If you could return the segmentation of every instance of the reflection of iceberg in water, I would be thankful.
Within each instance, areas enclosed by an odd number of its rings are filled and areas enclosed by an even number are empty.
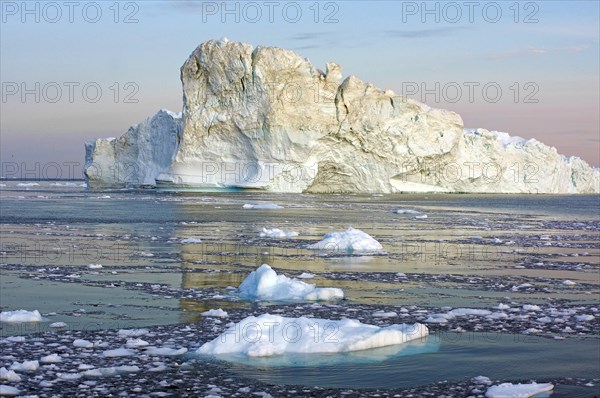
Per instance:
[[[400,344],[365,350],[348,352],[323,354],[307,353],[300,354],[296,353],[288,353],[280,356],[262,357],[249,357],[243,354],[238,354],[220,355],[218,359],[237,364],[259,368],[280,367],[313,367],[321,366],[363,364],[376,363],[400,357],[439,352],[440,346],[440,340],[431,336],[424,336],[426,337]]]

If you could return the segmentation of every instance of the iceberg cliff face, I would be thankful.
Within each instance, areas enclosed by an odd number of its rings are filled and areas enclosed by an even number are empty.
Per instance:
[[[133,128],[116,142],[103,140],[88,145],[88,161],[103,164],[114,161],[119,165],[134,159],[142,170],[124,182],[139,185],[165,184],[175,186],[256,188],[277,192],[312,192],[317,193],[350,192],[373,193],[416,192],[590,193],[600,191],[600,173],[578,158],[565,159],[552,148],[533,140],[526,141],[506,134],[482,130],[465,130],[460,116],[453,112],[431,108],[417,101],[379,89],[353,76],[342,79],[341,67],[330,62],[323,73],[293,51],[252,45],[224,40],[204,42],[195,50],[181,68],[184,99],[182,129],[180,133],[174,118],[172,124],[151,123],[160,113],[142,125]],[[122,184],[123,179],[95,175],[85,169],[92,186]]]
[[[157,114],[140,124],[130,127],[126,133],[119,138],[99,139],[85,143],[86,157],[84,172],[89,187],[94,188],[130,186],[154,186],[158,175],[169,168],[177,151],[181,137],[182,115],[165,110],[161,110]]]

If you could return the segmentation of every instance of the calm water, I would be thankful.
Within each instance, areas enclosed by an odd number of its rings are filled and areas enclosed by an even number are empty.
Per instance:
[[[249,308],[250,304],[212,299],[177,298],[136,289],[135,285],[158,284],[178,289],[215,289],[222,292],[229,286],[237,286],[249,271],[264,262],[291,275],[307,271],[317,274],[311,283],[344,288],[349,304],[421,305],[440,307],[487,307],[510,300],[535,304],[556,298],[572,304],[597,303],[599,294],[598,259],[600,252],[600,196],[440,195],[330,196],[227,193],[172,193],[148,191],[89,192],[78,186],[58,186],[44,181],[38,186],[19,186],[13,181],[0,185],[2,309],[37,309],[49,316],[40,325],[2,326],[2,336],[45,330],[49,322],[65,321],[72,329],[116,328],[194,322],[200,320],[200,312],[210,308]],[[358,364],[354,359],[330,364],[325,357],[318,367],[306,365],[307,358],[295,358],[293,368],[273,362],[256,367],[238,363],[232,371],[270,382],[331,386],[376,387],[411,386],[486,374],[498,379],[508,379],[597,376],[600,371],[597,359],[600,352],[597,338],[557,340],[539,338],[536,342],[515,341],[512,335],[491,343],[475,336],[471,340],[435,339],[433,335],[427,343],[398,355]],[[360,280],[355,273],[398,273],[430,275],[460,275],[490,278],[515,278],[543,285],[541,278],[568,279],[587,286],[583,289],[551,288],[533,293],[495,291],[476,284],[471,287],[442,279],[437,282],[410,281],[400,287],[374,279]],[[385,254],[369,256],[322,256],[303,247],[321,239],[326,232],[344,230],[350,225],[374,236],[384,246]],[[257,237],[262,227],[299,231],[297,240],[268,240]],[[242,210],[244,203],[277,203],[285,208],[274,210]],[[416,209],[428,215],[427,220],[391,212],[397,209]],[[191,237],[203,240],[198,244],[183,244],[180,240]],[[68,277],[70,281],[46,277],[54,272]],[[103,269],[87,269],[90,263],[101,263]],[[536,261],[549,266],[522,267]]]

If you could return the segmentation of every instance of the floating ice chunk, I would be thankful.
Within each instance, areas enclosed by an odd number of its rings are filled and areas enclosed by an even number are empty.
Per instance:
[[[79,339],[77,339],[73,341],[73,345],[76,347],[81,348],[91,348],[93,347],[93,343],[87,340]]]
[[[3,339],[0,340],[0,343],[22,343],[26,341],[26,340],[25,336],[8,336],[7,338]]]
[[[129,349],[123,348],[117,348],[119,349],[115,349],[104,351],[102,355],[105,357],[119,357],[132,356],[136,353],[135,352]]]
[[[475,315],[478,316],[485,316],[491,314],[491,311],[487,310],[480,309],[462,308],[458,308],[450,311],[451,314],[458,317],[465,316]]]
[[[396,214],[420,214],[422,213],[418,211],[413,209],[399,209],[391,211]]]
[[[504,319],[508,318],[508,315],[504,312],[500,311],[498,312],[494,312],[487,316],[486,318],[491,319]]]
[[[400,344],[427,336],[429,332],[425,325],[416,323],[412,325],[402,324],[397,324],[385,327],[363,324],[357,320],[346,319],[340,320],[333,320],[299,317],[301,318],[289,318],[268,314],[264,314],[258,317],[251,316],[244,319],[232,326],[213,340],[202,345],[196,352],[205,355],[243,354],[249,357],[263,357],[281,355],[291,353],[333,353],[357,351]],[[244,338],[239,338],[240,331],[244,331]],[[334,329],[336,334],[331,334]]]
[[[10,311],[4,311],[0,313],[0,322],[16,323],[37,322],[42,321],[42,316],[38,310],[30,311],[24,310],[20,310]]]
[[[168,347],[150,347],[145,350],[145,354],[149,355],[160,356],[177,356],[185,354],[188,350],[187,348],[176,349]]]
[[[88,269],[101,269],[104,267],[100,264],[89,264],[88,267]]]
[[[382,311],[375,311],[372,315],[373,317],[384,318],[388,318],[397,317],[398,315],[397,313],[392,311],[388,312]]]
[[[581,322],[591,321],[595,319],[595,316],[591,315],[587,315],[585,314],[583,315],[578,315],[574,318],[576,318],[576,321]]]
[[[140,371],[140,368],[138,366],[122,365],[123,366],[110,367],[93,369],[85,371],[81,374],[86,377],[107,377],[125,373],[135,373]]]
[[[550,383],[537,384],[539,383],[522,384],[502,383],[502,384],[490,387],[487,391],[485,396],[488,398],[524,398],[531,397],[538,394],[551,391],[554,386]]]
[[[1,386],[0,384],[0,396],[14,396],[19,395],[20,391],[18,388],[2,384]]]
[[[570,280],[566,280],[562,282],[563,285],[568,286],[575,286],[576,284],[576,283]]]
[[[279,205],[275,204],[265,203],[267,204],[245,204],[243,205],[243,209],[282,209],[283,207]]]
[[[68,325],[64,322],[54,322],[49,325],[50,328],[54,328],[58,329],[59,328],[63,328],[67,326]]]
[[[2,381],[15,382],[19,382],[21,381],[21,377],[13,370],[8,370],[4,367],[0,367],[0,380]]]
[[[541,311],[541,308],[537,305],[523,305],[523,310],[528,311]]]
[[[417,215],[413,217],[416,219],[426,219],[429,217],[425,214],[420,214],[422,215]]]
[[[259,234],[260,237],[275,238],[289,238],[294,237],[299,235],[299,233],[295,231],[284,231],[280,229],[276,228],[271,229],[263,228],[262,227],[262,231]]]
[[[131,348],[135,348],[148,346],[149,344],[148,342],[138,338],[134,338],[136,339],[131,339],[127,340],[126,345],[126,347]]]
[[[472,381],[478,384],[492,385],[492,382],[488,377],[482,376],[479,376],[472,378]]]
[[[40,361],[42,363],[57,363],[62,362],[62,358],[57,354],[51,354],[41,358]]]
[[[21,363],[18,362],[14,362],[10,367],[11,370],[23,372],[36,372],[39,367],[39,363],[36,359],[31,361],[25,361]]]
[[[315,277],[315,275],[311,273],[305,272],[303,272],[303,273],[297,276],[297,278],[302,279],[311,279]]]
[[[180,240],[180,243],[185,244],[195,244],[203,242],[201,240],[197,238],[190,237],[188,238],[187,238]]]
[[[21,187],[28,187],[39,186],[39,183],[19,183],[17,184],[16,185],[16,186]]]
[[[201,313],[202,316],[209,317],[228,317],[228,313],[220,308],[218,309],[212,309]]]
[[[499,304],[495,307],[493,308],[500,310],[506,310],[511,308],[510,306],[502,303]]]
[[[325,234],[323,240],[307,246],[310,249],[349,253],[365,251],[378,251],[383,248],[381,244],[371,236],[360,230],[349,227],[345,232],[330,232]]]
[[[137,337],[146,335],[149,333],[148,329],[121,329],[118,331],[118,335],[122,337]]]
[[[255,300],[290,301],[299,300],[316,301],[338,299],[342,299],[344,295],[343,291],[338,288],[318,288],[314,285],[303,282],[294,278],[289,278],[284,275],[278,275],[268,264],[263,264],[249,275],[241,284],[238,289],[240,294],[243,298]]]

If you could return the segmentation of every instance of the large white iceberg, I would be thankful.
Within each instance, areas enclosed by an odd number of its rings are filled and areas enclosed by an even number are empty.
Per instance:
[[[346,231],[340,232],[330,232],[325,234],[323,240],[307,246],[309,249],[332,252],[352,253],[357,252],[373,252],[381,250],[383,247],[378,241],[363,231],[349,227]]]
[[[554,149],[539,142],[483,129],[464,129],[463,119],[454,112],[434,108],[389,90],[382,90],[354,76],[343,77],[341,66],[328,62],[324,72],[295,52],[279,48],[258,46],[225,40],[210,40],[198,46],[181,68],[183,92],[183,119],[161,111],[151,119],[131,129],[122,138],[88,143],[85,173],[91,187],[129,184],[203,188],[245,188],[281,192],[335,193],[343,192],[380,193],[415,192],[576,193],[600,193],[600,170],[594,169],[577,157],[565,158]]]
[[[244,319],[230,327],[219,336],[209,342],[205,343],[196,351],[200,354],[211,355],[241,354],[251,357],[262,357],[302,353],[308,354],[325,353],[337,353],[357,351],[402,344],[412,340],[425,338],[429,333],[428,328],[424,325],[416,323],[411,325],[405,324],[396,324],[385,327],[380,327],[361,323],[357,320],[346,319],[340,320],[331,320],[305,317],[291,318],[268,314],[264,314],[257,317],[251,316]]]
[[[38,310],[29,311],[25,310],[17,310],[13,311],[4,311],[0,313],[0,322],[15,323],[38,322],[42,321],[42,316]]]
[[[252,300],[279,301],[322,301],[327,300],[342,299],[344,295],[343,291],[338,288],[318,288],[313,284],[309,284],[294,278],[289,278],[281,274],[278,275],[269,265],[263,264],[254,271],[252,271],[239,287],[238,291],[241,297]]]

